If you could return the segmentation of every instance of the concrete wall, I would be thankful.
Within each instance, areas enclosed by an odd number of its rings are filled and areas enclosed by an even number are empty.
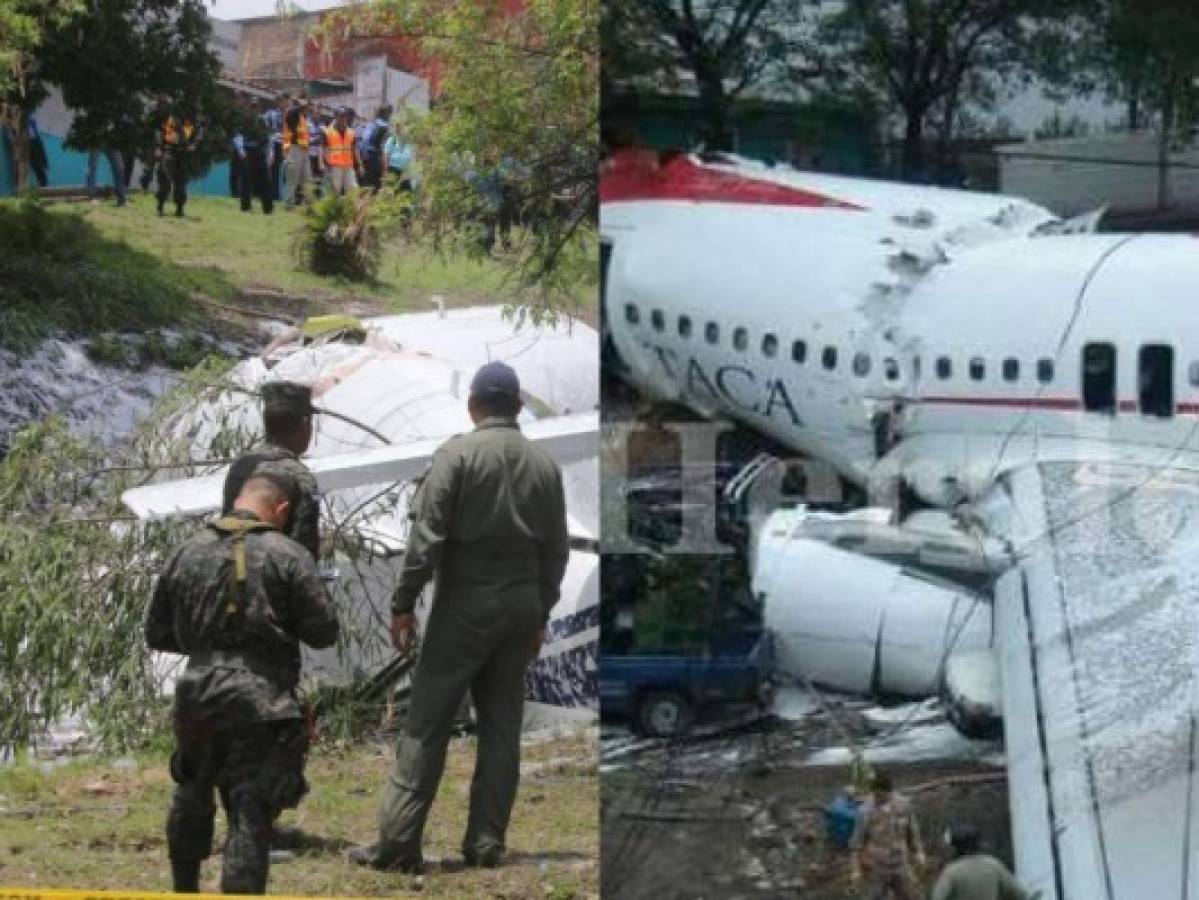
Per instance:
[[[209,45],[219,58],[225,75],[236,78],[242,76],[242,27],[239,23],[225,21],[217,19],[210,19],[212,34]]]
[[[1057,139],[1005,145],[994,148],[999,161],[1000,192],[1024,197],[1063,215],[1072,215],[1106,205],[1114,211],[1152,210],[1156,205],[1158,188],[1157,134],[1139,132],[1079,138]],[[1199,148],[1190,146],[1169,156],[1168,191],[1170,205],[1174,207],[1199,207]]]
[[[297,16],[293,18],[263,20],[243,23],[240,39],[240,70],[243,77],[259,79],[265,78],[291,80],[298,86],[305,75],[305,43],[308,30],[317,21],[308,16]]]
[[[330,107],[349,106],[363,119],[373,118],[375,111],[383,105],[390,105],[397,111],[402,108],[409,107],[427,112],[429,108],[429,83],[424,78],[386,66],[386,57],[379,56],[355,61],[354,88],[352,93],[327,95],[321,98],[321,103]]]
[[[354,100],[351,104],[360,116],[373,116],[375,110],[384,105],[390,105],[397,109],[405,106],[427,111],[429,107],[429,89],[428,82],[414,75],[387,66],[387,57],[378,56],[355,60],[354,79]]]

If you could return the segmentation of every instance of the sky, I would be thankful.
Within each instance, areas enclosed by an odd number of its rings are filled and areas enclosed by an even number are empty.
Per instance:
[[[279,7],[279,0],[208,0],[209,11],[211,16],[218,19],[232,20],[277,14]],[[343,5],[344,0],[288,0],[288,6],[294,6],[305,11],[321,10]]]

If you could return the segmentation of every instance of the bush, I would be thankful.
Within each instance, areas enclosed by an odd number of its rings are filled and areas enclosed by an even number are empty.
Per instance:
[[[381,246],[369,195],[365,193],[358,193],[343,197],[331,195],[318,201],[304,211],[304,224],[296,243],[297,255],[302,264],[318,275],[339,275],[355,281],[373,281],[381,260]]]

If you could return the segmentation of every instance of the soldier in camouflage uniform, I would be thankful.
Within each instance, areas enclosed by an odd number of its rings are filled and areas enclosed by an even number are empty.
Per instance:
[[[872,781],[872,795],[860,807],[854,833],[851,840],[852,862],[851,876],[855,884],[860,883],[864,871],[870,888],[863,896],[875,900],[914,900],[921,893],[913,864],[923,869],[926,860],[917,820],[909,799],[893,791],[890,777],[884,773],[876,773]]]
[[[201,863],[211,852],[215,808],[213,791],[218,790],[228,819],[220,889],[227,893],[265,893],[272,817],[276,809],[296,806],[307,789],[302,772],[307,743],[295,692],[300,672],[300,642],[319,648],[332,645],[338,636],[338,621],[310,553],[278,530],[288,519],[291,485],[275,474],[258,474],[246,480],[230,514],[217,519],[176,551],[156,585],[145,627],[150,648],[189,656],[187,668],[175,687],[174,727],[177,745],[169,766],[176,785],[166,826],[175,892],[197,892]]]
[[[300,458],[310,445],[312,436],[312,417],[317,411],[312,405],[311,386],[280,380],[264,383],[261,388],[262,412],[265,434],[264,443],[242,454],[229,468],[224,482],[222,512],[227,515],[247,478],[257,472],[273,473],[285,477],[292,486],[290,497],[291,514],[283,529],[284,533],[306,548],[318,564],[320,557],[318,486],[315,477]],[[278,827],[274,828],[272,844],[275,850],[289,850],[301,841],[299,829]],[[283,809],[276,809],[271,820],[277,819]]]
[[[318,490],[315,478],[299,457],[309,448],[312,436],[312,417],[317,411],[312,405],[312,394],[309,386],[287,381],[271,381],[261,387],[265,442],[243,454],[230,467],[224,484],[222,513],[229,514],[245,480],[255,472],[271,472],[287,477],[295,485],[291,498],[291,516],[283,531],[307,549],[315,561],[320,559]]]
[[[411,693],[411,705],[397,749],[395,765],[380,805],[380,841],[351,851],[353,861],[378,868],[415,872],[422,870],[421,844],[424,825],[439,784],[455,712],[469,688],[477,712],[478,743],[468,822],[462,846],[467,865],[492,867],[499,863],[519,778],[521,732],[526,669],[540,649],[548,616],[557,599],[569,552],[562,473],[554,460],[522,436],[515,419],[521,407],[519,384],[514,370],[499,362],[483,366],[472,380],[468,409],[477,428],[440,446],[411,504],[412,523],[399,583],[392,600],[392,640],[398,650],[407,652],[416,629],[413,611],[425,584],[435,578],[433,604]]]

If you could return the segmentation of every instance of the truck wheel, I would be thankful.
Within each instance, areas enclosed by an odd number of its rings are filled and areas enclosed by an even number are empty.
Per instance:
[[[682,735],[688,731],[692,723],[693,713],[691,702],[683,693],[675,691],[652,691],[645,694],[638,703],[637,714],[637,722],[642,733],[654,737],[672,737]]]

